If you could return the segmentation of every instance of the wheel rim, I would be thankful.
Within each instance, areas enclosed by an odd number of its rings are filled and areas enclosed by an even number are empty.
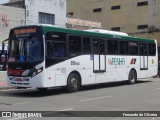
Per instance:
[[[78,85],[77,79],[76,78],[72,78],[70,82],[70,86],[75,90],[77,89]]]
[[[132,83],[136,82],[135,81],[135,75],[132,73],[130,77],[131,84]]]

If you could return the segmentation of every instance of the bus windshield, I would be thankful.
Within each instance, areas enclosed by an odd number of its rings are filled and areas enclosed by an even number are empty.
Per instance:
[[[38,38],[40,37],[34,36],[24,36],[26,37],[22,36],[24,37],[16,37],[16,38],[11,40],[10,44],[9,57],[9,62],[37,62],[43,60],[43,44],[42,39]]]

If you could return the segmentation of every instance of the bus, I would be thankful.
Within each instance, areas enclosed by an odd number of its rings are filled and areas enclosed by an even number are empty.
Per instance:
[[[41,91],[47,90],[48,88],[57,87],[65,87],[68,92],[75,92],[79,90],[81,86],[87,85],[104,83],[122,81],[128,81],[128,83],[133,84],[137,82],[137,79],[151,77],[157,74],[158,63],[158,59],[157,44],[156,40],[132,37],[125,33],[109,31],[105,30],[94,29],[81,31],[58,27],[50,25],[31,25],[29,26],[22,26],[11,29],[10,32],[8,42],[8,64],[7,77],[8,85],[18,88],[36,88]]]

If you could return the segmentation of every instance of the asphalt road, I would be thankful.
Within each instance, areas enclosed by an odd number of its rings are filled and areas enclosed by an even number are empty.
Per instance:
[[[67,93],[62,89],[51,89],[44,93],[40,93],[35,89],[28,89],[24,90],[24,89],[17,90],[13,89],[9,90],[0,90],[0,111],[160,111],[160,78],[150,78],[152,79],[138,81],[138,83],[133,85],[128,85],[123,82],[106,84],[90,86],[83,87],[81,91],[74,93]],[[101,119],[108,120],[106,119],[119,120],[132,120],[136,119],[141,120],[160,120],[160,118],[153,117],[143,118],[137,118],[131,117],[133,118],[117,117],[107,118],[97,117],[89,118],[76,118],[76,120],[80,119],[97,120]],[[9,120],[16,120],[21,118],[2,118]],[[71,120],[75,118],[68,118],[62,117],[64,118],[58,118],[64,120],[68,119]],[[52,118],[46,118],[49,119],[54,119]]]

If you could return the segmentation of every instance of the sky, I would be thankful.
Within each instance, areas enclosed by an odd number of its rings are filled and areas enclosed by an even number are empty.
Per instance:
[[[10,0],[0,0],[0,4],[5,3],[6,3]]]

